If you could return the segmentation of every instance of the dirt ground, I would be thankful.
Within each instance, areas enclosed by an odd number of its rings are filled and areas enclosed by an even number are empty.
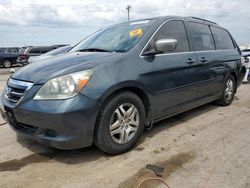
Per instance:
[[[85,188],[117,188],[136,188],[139,183],[146,178],[157,177],[152,171],[145,167],[149,164],[156,165],[164,169],[161,178],[172,188],[250,188],[250,83],[240,87],[232,105],[228,107],[219,107],[213,104],[209,104],[160,122],[155,125],[151,131],[146,131],[137,146],[129,152],[118,156],[109,156],[101,152],[93,146],[89,148],[69,151],[62,151],[54,149],[17,137],[7,124],[0,126],[0,188],[24,187],[27,188],[33,187],[38,188],[50,187]],[[6,70],[0,70],[0,90],[2,90],[9,75]],[[164,185],[155,180],[144,184],[140,187],[164,187]],[[0,118],[0,124],[5,122]]]

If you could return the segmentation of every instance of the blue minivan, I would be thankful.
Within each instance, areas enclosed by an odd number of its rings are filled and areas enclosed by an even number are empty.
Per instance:
[[[213,101],[223,106],[230,105],[237,90],[244,76],[245,70],[241,63],[241,52],[235,41],[228,31],[213,22],[193,17],[181,17],[168,16],[128,22],[119,24],[100,30],[83,40],[71,49],[68,53],[43,60],[43,63],[31,64],[22,68],[11,76],[8,81],[1,98],[0,110],[3,117],[17,134],[60,149],[73,149],[90,146],[94,143],[99,148],[109,154],[119,154],[129,150],[136,144],[145,129],[150,129],[155,122]]]

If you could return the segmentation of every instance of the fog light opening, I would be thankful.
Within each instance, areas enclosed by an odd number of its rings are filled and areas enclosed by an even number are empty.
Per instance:
[[[46,136],[51,137],[56,137],[57,135],[56,131],[50,129],[46,129],[44,133]]]

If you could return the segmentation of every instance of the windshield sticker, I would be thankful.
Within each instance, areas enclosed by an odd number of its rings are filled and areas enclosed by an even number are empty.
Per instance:
[[[145,24],[149,23],[150,20],[141,20],[143,21],[138,21],[132,22],[128,25],[136,25],[141,24]]]
[[[140,37],[143,33],[142,29],[136,29],[129,32],[130,37],[135,37],[139,36]]]

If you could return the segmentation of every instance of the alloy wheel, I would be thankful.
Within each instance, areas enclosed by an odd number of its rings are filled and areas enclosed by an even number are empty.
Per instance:
[[[228,79],[226,83],[225,93],[224,93],[226,101],[230,101],[232,99],[234,92],[234,83],[232,79]]]
[[[110,134],[114,142],[118,143],[119,144],[125,144],[129,142],[135,135],[138,129],[140,119],[138,110],[134,105],[129,103],[125,103],[125,104],[120,105],[114,112],[111,118],[110,125]]]

